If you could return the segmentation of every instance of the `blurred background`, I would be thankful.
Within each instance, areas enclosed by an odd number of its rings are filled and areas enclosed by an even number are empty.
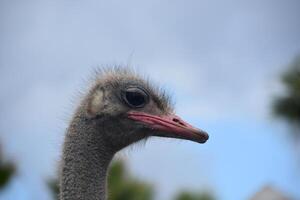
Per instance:
[[[214,0],[188,1],[134,1],[68,0],[34,1],[0,0],[0,7],[0,153],[0,200],[55,200],[57,170],[64,133],[78,97],[78,91],[84,91],[93,68],[117,65],[131,66],[165,88],[175,98],[177,113],[192,124],[205,130],[211,135],[209,141],[205,145],[172,139],[151,138],[146,144],[136,145],[119,153],[111,169],[109,179],[110,200],[251,200],[300,199],[300,0],[236,0],[220,1]]]

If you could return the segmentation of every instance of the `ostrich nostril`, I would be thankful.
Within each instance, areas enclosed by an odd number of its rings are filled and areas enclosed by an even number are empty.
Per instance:
[[[185,126],[185,124],[178,119],[177,118],[173,118],[172,121],[179,124],[183,126]]]

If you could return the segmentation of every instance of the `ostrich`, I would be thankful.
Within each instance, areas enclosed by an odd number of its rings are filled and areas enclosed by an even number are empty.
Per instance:
[[[162,90],[152,86],[150,83],[131,70],[120,68],[107,69],[97,72],[91,88],[82,99],[71,121],[66,133],[63,147],[62,162],[60,178],[60,200],[106,200],[106,179],[108,167],[115,153],[127,146],[150,136],[155,136],[185,139],[200,143],[204,143],[209,138],[207,133],[190,125],[175,115],[168,96]]]

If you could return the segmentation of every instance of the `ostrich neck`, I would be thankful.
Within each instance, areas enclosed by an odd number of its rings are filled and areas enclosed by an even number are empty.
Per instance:
[[[105,142],[104,134],[96,130],[96,125],[91,122],[85,120],[78,117],[73,120],[67,132],[64,145],[62,167],[60,184],[60,200],[106,200],[106,182],[107,170],[114,153]]]

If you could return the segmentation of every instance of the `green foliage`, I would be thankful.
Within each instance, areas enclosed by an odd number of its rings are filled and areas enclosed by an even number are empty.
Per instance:
[[[153,191],[152,186],[148,184],[141,181],[139,181],[127,175],[127,171],[125,167],[123,162],[119,161],[115,161],[112,165],[109,172],[108,181],[108,200],[152,200],[153,198]]]
[[[15,171],[15,168],[13,164],[9,163],[5,163],[2,158],[1,149],[0,150],[0,190],[8,183],[11,177]]]
[[[206,192],[200,193],[186,192],[186,191],[181,193],[174,199],[177,200],[213,200],[215,199],[211,194]]]
[[[59,195],[58,197],[59,193],[59,185],[57,180],[55,179],[53,179],[49,181],[48,180],[47,184],[51,191],[53,195],[53,199],[57,199],[58,200],[59,198],[58,199]]]
[[[4,187],[8,182],[10,179],[12,175],[15,170],[13,165],[9,164],[2,164],[1,162],[0,167],[0,189]]]
[[[289,122],[298,126],[299,129],[300,125],[300,55],[291,65],[289,69],[282,75],[282,81],[286,88],[286,95],[278,98],[274,101],[273,107],[274,113],[278,116],[283,118]]]

